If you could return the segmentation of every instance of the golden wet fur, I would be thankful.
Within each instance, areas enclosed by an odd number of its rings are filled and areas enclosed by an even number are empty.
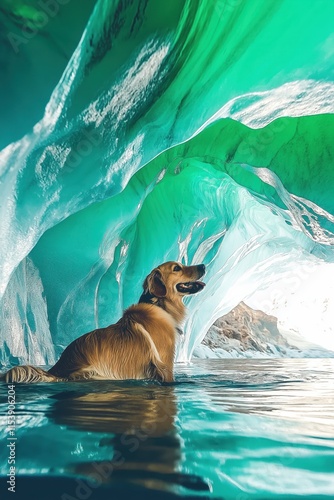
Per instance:
[[[184,319],[186,310],[182,300],[185,295],[196,293],[204,288],[204,283],[197,281],[205,272],[205,265],[185,266],[177,262],[166,262],[153,270],[145,280],[143,285],[144,291],[138,304],[129,307],[118,322],[105,328],[97,329],[82,336],[75,340],[65,349],[57,363],[47,372],[39,368],[28,366],[20,366],[12,368],[2,377],[7,383],[20,382],[50,382],[70,380],[95,379],[123,380],[128,379],[154,379],[168,382],[173,380],[173,368],[177,330]]]

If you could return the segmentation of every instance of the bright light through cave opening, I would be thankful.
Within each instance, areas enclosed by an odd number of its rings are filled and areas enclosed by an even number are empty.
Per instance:
[[[247,300],[247,304],[256,309],[261,309],[268,314],[272,314],[278,318],[278,327],[290,340],[306,350],[312,344],[334,352],[334,264],[330,263],[312,264],[308,263],[303,265],[297,265],[291,274],[279,280],[266,290],[257,292]]]

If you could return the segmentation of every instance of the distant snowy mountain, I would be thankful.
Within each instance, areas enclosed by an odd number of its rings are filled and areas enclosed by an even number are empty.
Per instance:
[[[255,310],[242,302],[227,314],[220,318],[213,324],[202,342],[194,351],[194,357],[205,358],[252,357],[333,357],[334,353],[305,340],[297,332],[278,329],[278,319],[259,310]]]

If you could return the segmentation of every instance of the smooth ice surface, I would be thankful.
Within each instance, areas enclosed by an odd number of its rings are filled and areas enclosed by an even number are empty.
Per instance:
[[[176,0],[158,5],[154,0],[125,2],[107,0],[89,1],[78,15],[76,1],[63,6],[29,39],[21,37],[26,23],[32,22],[41,6],[35,0],[27,8],[18,0],[13,3],[6,1],[0,15],[0,27],[6,49],[0,56],[8,78],[0,83],[12,90],[0,94],[2,110],[0,163],[1,219],[0,271],[2,364],[25,362],[47,364],[76,336],[119,319],[123,308],[138,300],[143,279],[158,264],[169,259],[179,259],[186,263],[206,263],[206,290],[190,300],[185,340],[179,351],[179,359],[187,360],[214,320],[259,290],[273,294],[279,281],[297,279],[309,269],[322,271],[323,281],[317,288],[317,305],[314,309],[314,321],[321,318],[319,333],[324,347],[332,346],[333,320],[323,313],[322,305],[333,311],[331,276],[334,237],[333,100],[333,43],[332,24],[334,5],[330,0],[309,1],[267,0]],[[293,300],[300,305],[295,326],[312,341],[303,324],[303,315],[315,293],[311,285],[307,296],[295,294]],[[38,49],[40,64],[31,63]]]

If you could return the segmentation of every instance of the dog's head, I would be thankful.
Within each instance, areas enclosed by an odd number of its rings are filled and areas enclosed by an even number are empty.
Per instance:
[[[182,298],[184,296],[194,294],[204,289],[205,283],[198,281],[205,273],[205,265],[203,264],[191,266],[185,266],[178,262],[171,261],[160,265],[152,271],[144,281],[144,292],[147,292],[155,297],[162,298],[167,298],[174,299],[178,297]]]

